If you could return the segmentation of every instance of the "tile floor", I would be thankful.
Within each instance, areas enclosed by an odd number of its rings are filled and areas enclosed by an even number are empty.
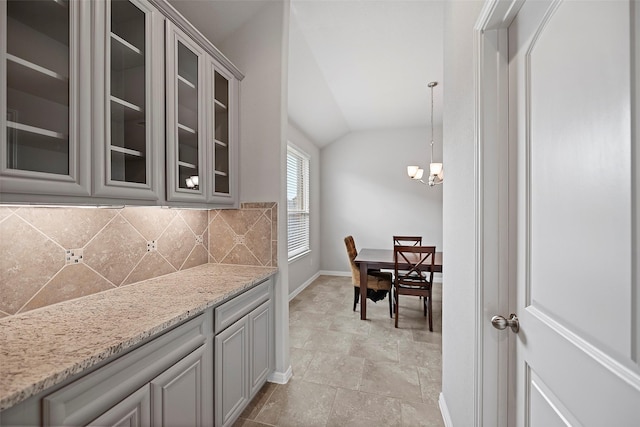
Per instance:
[[[262,426],[444,426],[437,402],[441,388],[441,284],[434,285],[433,318],[434,332],[428,332],[428,324],[423,314],[419,297],[403,296],[400,301],[399,329],[395,329],[393,321],[389,316],[387,299],[374,303],[368,299],[367,310],[368,321],[360,321],[359,304],[356,311],[352,312],[353,290],[350,277],[321,276],[290,302],[290,353],[293,376],[287,385],[267,383],[236,422],[235,426],[253,427]]]

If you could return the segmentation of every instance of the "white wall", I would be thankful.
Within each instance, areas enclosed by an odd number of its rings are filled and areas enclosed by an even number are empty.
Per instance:
[[[288,140],[298,148],[310,156],[310,228],[310,246],[311,252],[289,263],[289,294],[293,293],[315,276],[319,272],[321,255],[320,250],[320,151],[313,141],[312,141],[292,124],[289,122],[288,133]]]
[[[257,14],[225,40],[218,48],[246,75],[240,85],[240,202],[278,201],[279,205],[278,214],[278,260],[279,272],[276,278],[275,304],[276,332],[276,373],[269,379],[280,383],[288,380],[290,373],[288,326],[288,270],[286,244],[286,220],[286,190],[284,183],[284,170],[286,150],[287,71],[289,13],[289,0],[267,1]]]
[[[443,271],[443,367],[442,390],[444,400],[454,426],[474,426],[474,376],[475,284],[474,280],[475,258],[474,189],[476,185],[474,178],[474,106],[473,27],[482,6],[482,1],[449,1],[445,3],[444,106],[443,128],[444,163],[446,170],[446,179],[444,184],[443,213],[444,266]]]
[[[344,241],[344,236],[353,235],[357,248],[393,248],[392,235],[423,235],[423,244],[435,244],[439,251],[442,246],[442,186],[430,187],[408,179],[406,165],[417,164],[428,168],[430,134],[427,128],[402,129],[353,132],[332,143],[321,150],[321,240],[321,270],[350,272]],[[435,159],[440,159],[440,129],[435,129],[434,134],[436,145]],[[445,176],[449,167],[445,162]]]

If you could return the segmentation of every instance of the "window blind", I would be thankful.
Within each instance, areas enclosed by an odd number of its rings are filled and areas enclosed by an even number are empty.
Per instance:
[[[287,203],[288,237],[288,258],[291,259],[310,250],[309,241],[309,157],[300,151],[288,145],[287,154]]]

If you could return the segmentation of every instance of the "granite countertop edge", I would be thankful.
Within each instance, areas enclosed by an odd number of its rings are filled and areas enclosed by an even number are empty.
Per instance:
[[[39,393],[116,355],[120,354],[153,336],[161,333],[191,318],[276,274],[278,268],[212,264],[199,266],[92,295],[52,305],[0,320],[0,411],[6,410]],[[144,295],[145,300],[135,298]],[[50,360],[53,352],[56,360]]]

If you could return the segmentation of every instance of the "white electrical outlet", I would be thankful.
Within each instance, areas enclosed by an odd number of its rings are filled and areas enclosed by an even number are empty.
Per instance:
[[[66,250],[66,265],[76,264],[83,263],[83,249],[79,248],[81,249],[74,249]]]
[[[147,252],[153,252],[157,251],[157,244],[155,240],[152,240],[147,242]]]

